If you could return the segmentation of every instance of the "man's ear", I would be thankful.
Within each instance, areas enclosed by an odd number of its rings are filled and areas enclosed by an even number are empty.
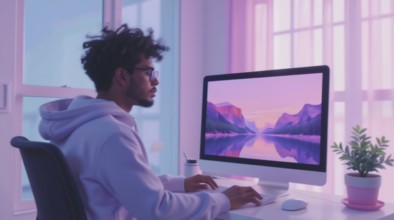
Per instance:
[[[127,86],[128,82],[129,73],[124,69],[120,67],[119,67],[115,69],[114,75],[114,79],[113,79],[115,84],[121,87],[123,87]]]

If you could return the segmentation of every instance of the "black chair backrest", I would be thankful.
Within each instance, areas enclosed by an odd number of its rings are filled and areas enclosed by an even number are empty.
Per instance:
[[[80,195],[76,185],[74,177],[64,156],[60,149],[52,144],[43,142],[29,141],[26,137],[19,136],[12,138],[11,145],[19,149],[21,154],[30,183],[37,208],[37,220],[85,220],[87,219]]]

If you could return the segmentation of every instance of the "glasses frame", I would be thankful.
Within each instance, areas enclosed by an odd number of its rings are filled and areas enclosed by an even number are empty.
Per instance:
[[[132,67],[134,68],[130,67],[122,67],[124,68],[130,73],[132,73],[134,70],[138,70],[145,71],[149,77],[150,81],[158,80],[159,72],[160,71],[155,70],[152,68],[148,68]]]

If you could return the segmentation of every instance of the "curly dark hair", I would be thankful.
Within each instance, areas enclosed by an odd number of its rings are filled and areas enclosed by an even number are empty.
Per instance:
[[[133,67],[141,62],[141,55],[148,59],[151,58],[161,62],[162,58],[162,52],[169,50],[169,48],[158,40],[153,40],[153,30],[149,28],[146,36],[140,28],[129,28],[127,24],[124,24],[114,31],[110,30],[106,27],[101,30],[102,35],[94,36],[87,36],[90,40],[83,43],[83,48],[85,52],[81,59],[81,62],[86,73],[94,83],[97,91],[105,91],[109,89],[111,85],[114,72],[117,67]]]

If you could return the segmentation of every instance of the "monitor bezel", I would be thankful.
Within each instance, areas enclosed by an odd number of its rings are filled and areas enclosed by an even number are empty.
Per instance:
[[[203,160],[230,163],[262,166],[284,168],[299,170],[304,170],[322,172],[327,172],[327,144],[328,122],[329,92],[329,67],[325,65],[320,66],[313,66],[293,68],[271,70],[237,73],[214,75],[209,75],[204,77],[203,84],[202,110],[201,125],[200,148],[200,159]],[[322,98],[321,96],[322,113],[320,151],[320,163],[316,165],[286,162],[250,159],[231,157],[225,157],[213,155],[208,155],[204,153],[205,138],[206,116],[208,88],[208,83],[215,81],[246,79],[270,77],[275,77],[297,75],[303,74],[322,74]]]

